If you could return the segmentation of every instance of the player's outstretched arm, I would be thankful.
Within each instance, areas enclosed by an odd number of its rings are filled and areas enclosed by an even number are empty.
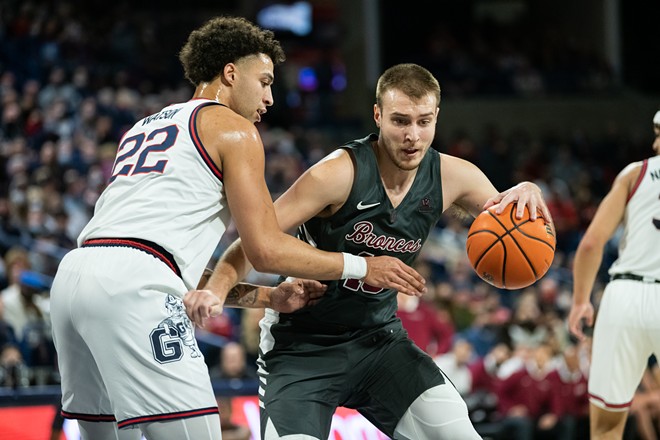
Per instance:
[[[494,206],[497,213],[501,213],[506,206],[512,203],[517,203],[516,215],[518,219],[523,217],[525,207],[529,209],[531,219],[535,220],[540,212],[542,216],[548,223],[552,223],[551,215],[544,199],[541,189],[535,184],[531,182],[522,182],[502,192],[498,192],[487,177],[477,166],[466,160],[445,154],[441,154],[441,170],[443,189],[445,196],[445,209],[454,202],[476,217],[481,212]]]
[[[634,182],[639,175],[640,169],[639,164],[633,164],[622,171],[616,179],[608,193],[601,202],[591,222],[579,244],[576,253],[573,266],[573,298],[568,320],[569,331],[579,339],[584,340],[583,325],[592,326],[594,321],[594,311],[590,298],[595,280],[602,261],[603,250],[607,242],[612,236],[623,219],[627,200]]]
[[[210,290],[201,288],[188,292],[184,297],[184,304],[189,317],[197,325],[203,328],[207,319],[222,313],[223,307],[244,308],[270,308],[281,313],[290,313],[318,302],[325,292],[327,286],[315,280],[294,279],[280,283],[277,287],[260,286],[248,283],[240,283],[229,290],[224,302]],[[199,285],[203,284],[203,277]]]
[[[264,179],[264,153],[256,129],[249,136],[230,136],[231,148],[222,155],[223,179],[228,203],[242,242],[241,246],[245,254],[256,270],[267,273],[282,274],[293,277],[311,279],[325,279],[364,278],[370,268],[361,257],[343,255],[337,252],[324,252],[282,231],[291,228],[279,218],[283,211],[278,209],[277,216]],[[341,171],[336,162],[323,160],[324,165],[307,174],[293,186],[298,189],[307,184],[315,186],[304,190],[310,197],[286,208],[302,221],[290,227],[296,226],[323,210],[334,197],[332,190],[341,178]],[[401,261],[387,261],[389,268],[397,267],[387,276],[372,277],[375,287],[398,289],[409,294],[424,291],[424,278]],[[319,169],[324,176],[322,180],[313,177]],[[371,266],[384,264],[377,260]],[[352,164],[348,158],[348,162],[352,174]],[[237,139],[241,140],[237,146]]]

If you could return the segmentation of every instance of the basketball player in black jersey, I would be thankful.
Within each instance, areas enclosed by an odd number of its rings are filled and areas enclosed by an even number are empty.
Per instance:
[[[480,439],[470,421],[466,405],[450,381],[428,356],[410,340],[396,315],[396,290],[376,288],[357,278],[337,281],[324,281],[328,286],[326,293],[315,305],[290,313],[279,313],[269,308],[261,322],[262,336],[258,363],[260,376],[261,430],[262,439],[323,440],[328,439],[333,415],[338,405],[356,409],[383,432],[394,439],[440,440]],[[275,203],[278,221],[283,230],[299,227],[299,238],[321,249],[363,255],[390,255],[412,265],[430,232],[444,211],[454,204],[473,216],[498,203],[498,209],[517,201],[517,216],[521,218],[526,205],[535,221],[549,221],[550,214],[538,186],[526,181],[500,193],[474,164],[429,148],[434,138],[440,102],[440,85],[429,71],[415,64],[401,64],[388,69],[378,80],[373,118],[380,132],[346,144],[310,168]],[[216,286],[239,281],[250,269],[239,240],[230,247],[216,267],[206,287],[213,290]],[[204,308],[199,300],[189,312],[198,323],[202,324],[211,306]],[[205,289],[188,294],[198,299],[210,296]]]

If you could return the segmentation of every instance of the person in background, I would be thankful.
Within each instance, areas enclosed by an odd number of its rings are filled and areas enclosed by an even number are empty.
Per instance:
[[[220,415],[221,428],[222,432],[222,440],[250,440],[251,436],[251,430],[246,426],[237,424],[232,421],[233,411],[232,402],[232,398],[227,396],[217,396],[216,399]]]
[[[443,372],[450,378],[460,395],[464,398],[469,394],[472,388],[472,375],[469,366],[473,359],[474,350],[471,344],[467,341],[459,337],[454,342],[451,351],[434,357],[434,361]]]
[[[553,390],[550,374],[554,367],[552,362],[553,354],[551,346],[545,342],[532,349],[532,357],[523,364],[522,368],[502,380],[498,389],[498,412],[502,415],[501,427],[504,438],[515,440],[552,440],[560,438],[558,410],[553,399]]]
[[[222,347],[218,365],[210,369],[210,373],[211,379],[221,379],[230,381],[239,380],[239,381],[256,379],[256,373],[252,365],[247,365],[245,349],[241,344],[237,342],[229,341]]]
[[[660,191],[660,110],[653,116],[653,129],[655,136],[652,146],[654,156],[629,164],[620,171],[607,194],[601,202],[594,217],[578,245],[573,266],[573,296],[568,321],[569,331],[581,340],[586,338],[583,326],[594,326],[589,384],[591,439],[622,439],[631,403],[652,355],[660,356],[660,252],[660,204],[657,199]],[[619,243],[618,256],[608,269],[610,280],[606,287],[595,318],[594,307],[590,300],[595,281],[602,262],[604,248],[619,228],[623,229]]]
[[[589,435],[589,402],[587,389],[589,362],[586,345],[591,342],[589,340],[579,343],[572,343],[565,347],[562,354],[557,359],[556,368],[549,375],[552,385],[554,403],[553,407],[557,409],[561,427],[560,435],[562,439],[571,440],[587,439]]]
[[[409,336],[415,343],[420,348],[432,356],[448,352],[451,348],[454,331],[453,325],[450,320],[442,320],[440,314],[428,300],[400,293],[396,296],[398,305],[397,314]]]

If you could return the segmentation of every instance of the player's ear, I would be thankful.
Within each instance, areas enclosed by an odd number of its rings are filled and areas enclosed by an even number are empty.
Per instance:
[[[222,73],[224,83],[231,84],[234,82],[236,73],[236,65],[233,63],[229,63],[225,65],[225,66]]]
[[[381,120],[382,116],[378,104],[374,104],[374,120],[375,122],[377,127],[380,128],[381,124]]]

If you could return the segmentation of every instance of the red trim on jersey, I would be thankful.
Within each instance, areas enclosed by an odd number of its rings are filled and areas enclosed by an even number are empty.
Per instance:
[[[190,116],[189,125],[189,130],[191,137],[193,143],[202,158],[213,174],[222,182],[222,173],[210,156],[203,145],[199,137],[196,124],[196,118],[199,111],[204,107],[208,105],[213,105],[213,103],[210,103],[201,105],[194,109]]]
[[[621,404],[612,404],[607,402],[602,398],[593,394],[589,393],[588,395],[590,399],[598,400],[604,404],[606,408],[617,409],[621,409],[625,408],[630,407],[631,403],[631,401]]]
[[[164,262],[177,276],[181,277],[181,272],[172,255],[162,247],[156,244],[146,240],[126,238],[97,238],[86,240],[81,247],[130,247],[147,253]]]
[[[194,410],[174,413],[144,416],[123,420],[117,423],[118,428],[125,428],[137,424],[161,421],[197,417],[220,413],[217,407],[210,407]]]
[[[96,414],[97,415],[90,414],[74,413],[61,410],[60,412],[63,417],[67,419],[74,419],[93,422],[116,422],[114,415],[110,415]]]
[[[648,165],[648,159],[644,159],[640,173],[630,193],[627,198],[626,202],[630,201],[630,200],[640,185],[646,172]]]

